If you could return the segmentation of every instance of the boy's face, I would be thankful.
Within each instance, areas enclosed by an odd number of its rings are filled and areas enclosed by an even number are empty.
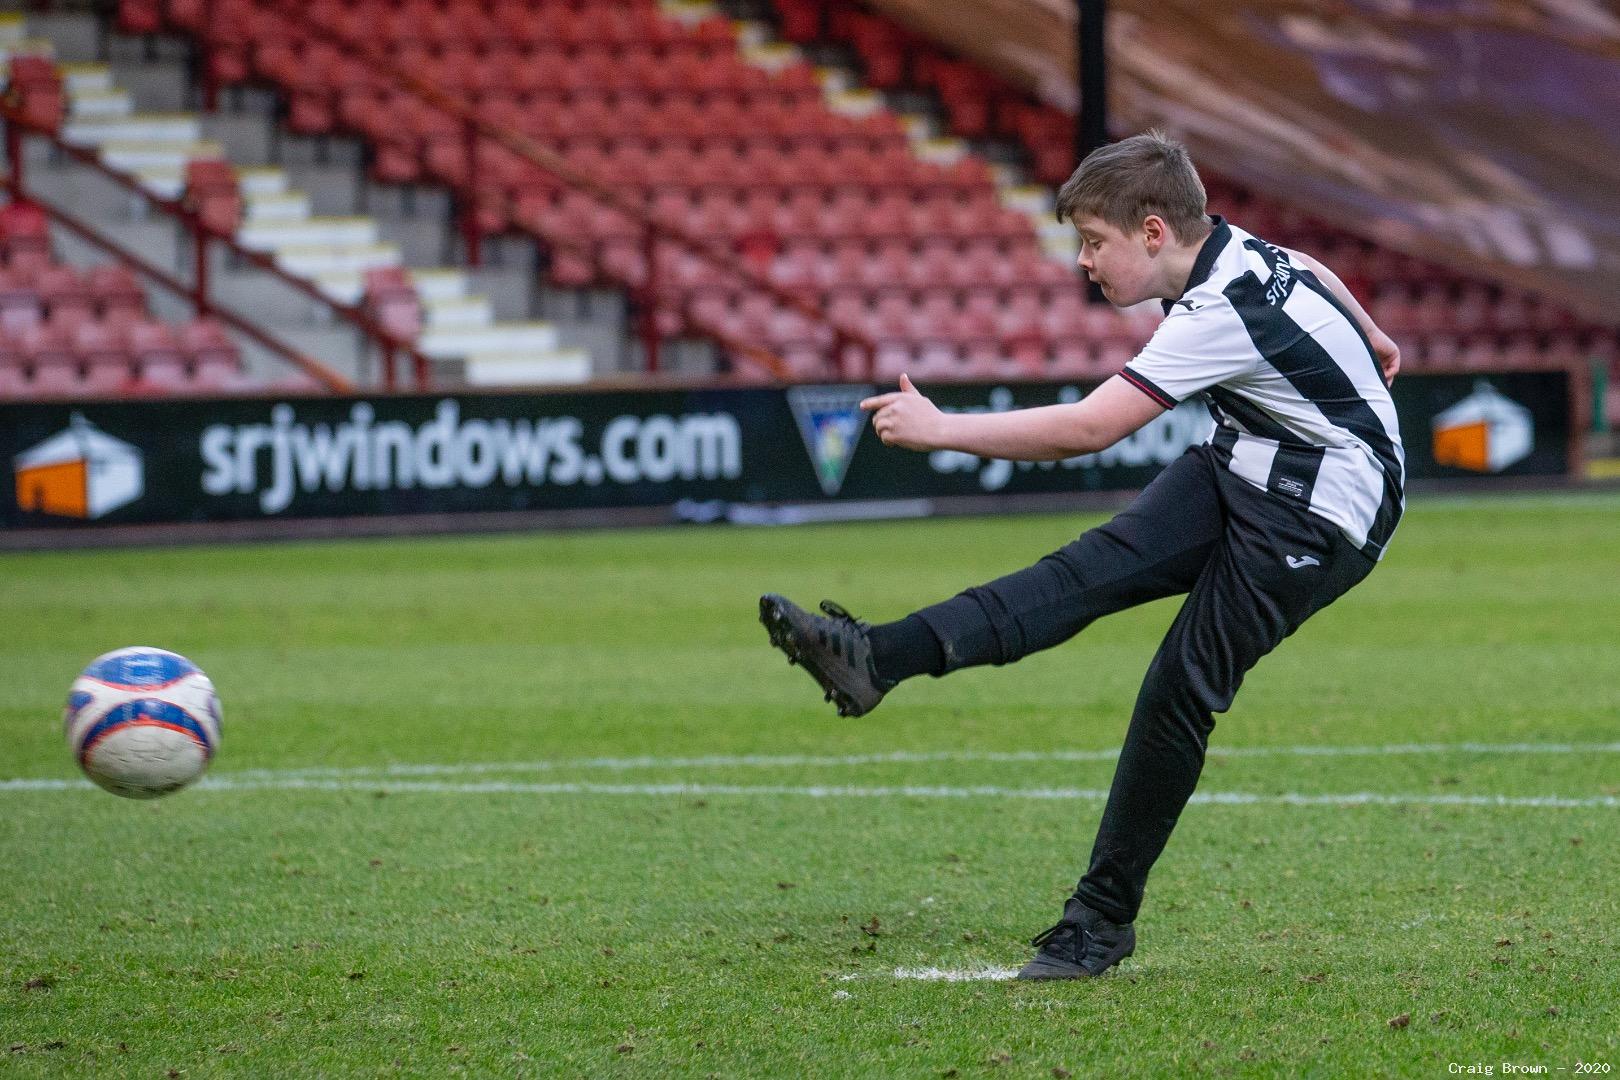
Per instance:
[[[1077,264],[1102,290],[1104,297],[1117,307],[1128,307],[1162,294],[1163,283],[1158,280],[1160,269],[1154,257],[1164,245],[1168,235],[1161,219],[1151,216],[1136,230],[1127,233],[1097,217],[1077,216],[1073,222],[1081,241]]]

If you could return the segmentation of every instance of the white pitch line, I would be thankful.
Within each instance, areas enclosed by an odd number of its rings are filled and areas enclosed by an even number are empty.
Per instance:
[[[255,790],[390,793],[651,796],[745,796],[871,799],[896,798],[953,799],[1000,799],[1058,801],[1102,801],[1109,795],[1105,789],[1057,788],[1013,788],[994,786],[807,786],[680,783],[637,785],[582,783],[530,783],[510,781],[453,782],[387,779],[242,778],[224,775],[202,779],[195,788],[206,791],[248,791]],[[1564,808],[1620,808],[1620,796],[1569,797],[1355,792],[1338,794],[1202,792],[1193,794],[1191,802],[1216,805],[1377,806],[1442,806]],[[90,790],[92,786],[83,780],[23,779],[0,781],[0,791],[45,791]]]
[[[1018,969],[1008,968],[955,969],[943,969],[936,967],[921,968],[898,968],[886,973],[853,973],[840,976],[839,981],[848,981],[885,977],[902,980],[958,982],[975,981],[1006,981],[1016,977]]]
[[[570,769],[620,771],[660,769],[753,767],[762,768],[843,767],[889,764],[971,763],[1111,762],[1117,758],[1119,751],[1081,749],[1030,751],[896,751],[846,755],[711,755],[684,757],[608,757],[502,762],[396,764],[372,766],[294,768],[283,770],[238,770],[229,775],[239,778],[313,778],[441,776],[565,771]],[[1467,742],[1454,743],[1349,745],[1313,745],[1210,748],[1207,756],[1224,758],[1421,756],[1452,753],[1487,755],[1541,754],[1620,754],[1620,743],[1550,743],[1540,742],[1497,744]]]

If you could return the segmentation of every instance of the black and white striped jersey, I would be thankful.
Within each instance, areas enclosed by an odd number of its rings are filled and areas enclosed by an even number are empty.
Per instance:
[[[1404,456],[1395,409],[1366,335],[1325,284],[1278,249],[1215,216],[1215,229],[1202,247],[1182,297],[1165,303],[1166,317],[1148,343],[1123,371],[1122,377],[1167,408],[1200,393],[1216,421],[1211,440],[1233,474],[1274,495],[1304,503],[1309,510],[1335,523],[1368,556],[1380,560],[1403,511]]]

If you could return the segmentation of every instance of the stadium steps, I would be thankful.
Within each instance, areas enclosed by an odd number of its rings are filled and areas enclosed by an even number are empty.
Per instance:
[[[547,363],[521,365],[527,381],[570,382],[623,370],[634,363],[627,341],[628,314],[622,294],[606,300],[595,292],[537,285],[535,244],[518,236],[485,240],[494,258],[479,268],[445,266],[453,206],[449,192],[442,187],[378,183],[365,175],[365,155],[357,142],[339,137],[307,137],[277,128],[277,97],[254,87],[232,87],[222,95],[220,112],[204,117],[205,135],[233,146],[232,159],[263,163],[237,168],[244,194],[278,195],[293,190],[310,200],[314,214],[322,216],[369,216],[378,224],[379,243],[339,250],[296,246],[279,249],[278,262],[291,273],[318,278],[326,293],[351,302],[361,296],[365,268],[409,265],[429,315],[435,302],[449,296],[483,295],[491,304],[496,321],[521,323],[544,319],[556,328],[558,343],[549,375]],[[119,82],[150,81],[152,100],[180,109],[196,95],[181,62],[147,60],[145,40],[113,34],[109,45]],[[684,366],[699,372],[713,370],[713,351],[703,342],[677,342],[665,350],[672,367]],[[481,385],[496,385],[491,376],[481,376]]]
[[[134,173],[146,189],[170,198],[183,194],[185,162],[201,158],[224,159],[230,144],[250,159],[266,159],[278,139],[270,118],[248,114],[204,116],[173,107],[185,84],[157,65],[123,59],[117,65],[80,61],[62,65],[69,112],[62,129],[64,140],[96,150],[108,164]],[[316,214],[312,194],[292,186],[286,169],[257,162],[236,167],[244,211],[236,237],[243,247],[271,255],[283,270],[308,282],[336,301],[353,304],[363,300],[365,270],[403,264],[400,236],[418,251],[442,246],[443,223],[403,219],[385,222],[364,214]],[[438,376],[456,379],[465,368],[482,385],[503,384],[502,374],[522,382],[576,382],[591,376],[590,355],[561,343],[555,328],[526,317],[530,299],[518,271],[479,271],[477,277],[501,293],[501,312],[489,296],[472,292],[468,272],[443,266],[419,266],[409,270],[424,311],[420,350],[437,361]],[[228,307],[253,313],[276,335],[360,382],[373,373],[366,362],[367,344],[349,327],[325,325],[324,309],[272,275],[231,264],[227,258],[212,268],[214,293]],[[119,73],[150,71],[136,83],[167,108],[143,110],[136,94],[118,84]],[[128,217],[130,199],[126,195],[102,200],[100,218]],[[352,169],[315,166],[307,168],[317,176],[343,175],[352,198]],[[58,28],[72,21],[57,17],[51,23]],[[184,244],[156,245],[178,252]]]
[[[75,400],[111,396],[166,396],[309,389],[313,382],[300,372],[271,382],[245,370],[240,350],[224,328],[212,319],[195,317],[189,306],[161,293],[149,297],[132,271],[51,224],[47,216],[10,205],[0,196],[6,222],[0,236],[0,400]],[[77,96],[80,118],[131,116],[133,104],[93,66],[66,65],[63,84]],[[53,177],[51,155],[43,144],[26,143],[26,165],[35,184],[74,209],[82,212],[87,178],[76,174]],[[13,56],[55,57],[56,42],[34,35],[24,17],[0,14],[0,81],[7,75]],[[177,259],[168,230],[136,222],[122,222],[112,238],[164,265]]]

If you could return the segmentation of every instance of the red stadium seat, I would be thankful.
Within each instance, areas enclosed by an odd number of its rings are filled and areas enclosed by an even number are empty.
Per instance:
[[[226,332],[220,323],[211,318],[199,318],[178,328],[178,343],[184,355],[195,371],[206,367],[223,370],[239,370],[241,361],[240,352],[235,342]]]
[[[25,361],[34,371],[36,378],[42,369],[71,369],[76,375],[79,365],[77,352],[74,346],[73,331],[66,326],[49,322],[24,329],[16,338]]]
[[[85,322],[74,329],[72,341],[73,349],[81,361],[88,366],[127,365],[130,359],[122,331],[118,327],[98,322]]]
[[[368,270],[364,277],[365,306],[368,313],[384,330],[402,340],[414,340],[423,329],[423,309],[416,289],[402,267],[383,267]]]
[[[34,279],[35,275],[25,272],[20,274],[0,269],[0,337],[7,335],[15,336],[30,327],[38,325],[44,319],[44,303]]]
[[[137,377],[128,387],[128,392],[133,395],[164,396],[179,396],[188,390],[189,377],[183,365],[179,362],[156,358],[137,364]]]
[[[101,396],[120,396],[131,386],[132,370],[126,361],[107,359],[97,362],[87,362],[79,388],[80,392],[90,395]]]
[[[35,55],[17,55],[10,58],[8,95],[13,99],[13,104],[27,125],[54,132],[60,126],[65,113],[65,100],[60,72],[49,58]]]
[[[5,344],[0,341],[0,401],[22,399],[29,395],[30,389],[24,368],[19,364],[12,364],[5,361]]]
[[[123,264],[111,263],[92,268],[85,277],[86,284],[96,303],[103,321],[118,322],[144,317],[146,310],[146,296],[133,271]]]
[[[994,92],[991,77],[981,69],[967,63],[952,61],[940,57],[922,65],[924,78],[933,84],[950,117],[953,132],[960,136],[972,138],[981,137],[989,133]]]
[[[40,207],[25,201],[13,201],[0,208],[0,250],[4,251],[7,266],[15,271],[39,269],[51,261],[47,216]]]
[[[45,307],[48,319],[55,324],[74,325],[95,317],[96,302],[87,280],[71,267],[64,265],[56,265],[44,269],[34,276],[35,283]]]
[[[178,365],[183,363],[183,355],[175,331],[166,324],[158,322],[145,322],[130,325],[126,332],[126,342],[131,355],[142,364],[155,360],[168,361]]]
[[[190,160],[186,166],[185,206],[209,229],[224,236],[234,234],[242,220],[243,204],[236,175],[227,161],[214,159]]]
[[[884,19],[852,11],[847,17],[846,28],[864,63],[866,84],[879,89],[894,89],[901,85],[906,75],[907,36],[896,24]]]
[[[157,33],[163,27],[163,10],[160,0],[120,0],[117,11],[117,27],[121,33],[135,35],[145,35]]]
[[[83,388],[77,365],[47,365],[34,367],[28,388],[29,396],[42,397],[67,397],[78,396]]]

